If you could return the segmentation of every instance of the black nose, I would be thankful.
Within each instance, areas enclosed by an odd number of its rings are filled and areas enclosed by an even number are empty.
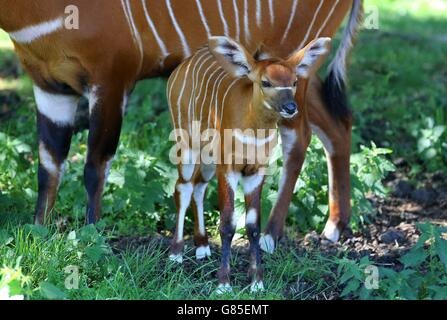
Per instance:
[[[292,115],[296,113],[298,109],[298,107],[296,103],[290,102],[292,103],[288,103],[283,106],[283,109],[287,114]]]

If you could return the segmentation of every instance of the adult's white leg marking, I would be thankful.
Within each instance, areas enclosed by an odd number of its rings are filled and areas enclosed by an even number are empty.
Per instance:
[[[258,219],[257,215],[257,211],[254,209],[252,208],[247,212],[246,217],[246,225],[252,225],[256,224]]]
[[[192,196],[194,189],[192,183],[187,183],[185,184],[181,184],[177,186],[177,191],[179,192],[180,196],[180,200],[179,217],[177,233],[177,242],[181,242],[183,239],[185,218],[187,210],[190,205]]]
[[[44,91],[37,86],[34,86],[34,93],[38,111],[43,115],[56,124],[60,126],[64,126],[68,125],[72,126],[74,123],[79,97],[73,96],[52,94]]]
[[[292,6],[291,10],[291,14],[289,18],[288,24],[282,39],[281,44],[287,39],[288,35],[293,23],[296,13],[298,5],[299,0],[294,0]]]
[[[186,39],[185,35],[182,30],[176,18],[172,7],[171,0],[166,0],[166,5],[168,9],[172,22],[174,26],[182,44],[184,53],[184,57],[185,59],[191,56],[191,51]]]
[[[315,37],[315,38],[319,38],[322,32],[325,28],[332,17],[333,14],[340,1],[341,0],[336,0],[332,7],[331,11],[329,13],[326,18],[321,27],[318,31]]]
[[[224,32],[225,36],[229,37],[229,27],[225,17],[222,5],[222,0],[216,0],[217,2],[219,14],[222,21],[222,23],[224,28]]]
[[[151,17],[147,8],[146,0],[141,0],[146,18],[147,21],[158,44],[161,50],[164,59],[166,57],[170,54],[169,53],[166,46],[164,42],[161,38],[153,21]]]
[[[59,173],[59,169],[60,169],[56,162],[54,161],[53,157],[49,151],[47,149],[44,144],[44,143],[40,142],[39,145],[39,160],[41,165],[46,169],[48,173],[54,177],[57,177]]]
[[[87,97],[89,102],[89,114],[91,115],[95,109],[99,100],[98,91],[99,91],[99,87],[97,86],[92,86],[87,93]]]
[[[203,236],[205,236],[206,232],[205,228],[204,215],[204,198],[206,190],[208,183],[201,183],[194,186],[194,200],[196,204],[198,217],[199,233]]]
[[[272,26],[274,25],[275,17],[275,11],[274,7],[273,0],[269,0],[269,4],[270,18],[270,22]]]
[[[319,7],[318,5],[317,9],[314,14],[313,18],[311,22],[304,38],[300,45],[298,46],[297,50],[301,50],[308,41],[309,37],[310,34],[313,28],[318,15],[323,5],[324,1],[325,0],[320,0]]]
[[[254,175],[242,178],[244,193],[246,195],[250,195],[262,184],[264,180],[264,176],[260,174],[256,174]]]
[[[294,129],[290,129],[285,127],[281,127],[280,129],[281,135],[283,154],[283,160],[284,166],[278,194],[280,194],[283,192],[288,175],[287,172],[287,165],[290,158],[290,155],[297,141],[297,137],[296,132]]]
[[[126,110],[128,102],[128,95],[126,91],[123,96],[121,107],[122,115],[124,117]]]
[[[322,234],[325,238],[334,243],[336,243],[340,238],[340,232],[335,223],[330,220],[329,220],[326,225],[324,230]]]
[[[55,32],[62,29],[64,21],[63,17],[58,17],[58,18],[38,24],[26,27],[20,30],[9,33],[9,36],[15,41],[22,44],[27,44],[32,42],[40,38]]]
[[[260,246],[261,250],[270,254],[271,254],[274,252],[275,248],[275,244],[274,240],[270,234],[261,236],[260,241]]]
[[[111,159],[106,162],[106,165],[104,171],[104,175],[103,190],[105,190],[105,185],[106,187],[107,182],[110,172],[114,158],[112,157]]]
[[[143,45],[141,37],[137,27],[136,26],[131,7],[130,1],[128,0],[121,0],[121,2],[125,16],[129,26],[135,45],[136,45],[140,55],[140,59],[139,70],[141,71],[144,55]]]
[[[322,129],[315,125],[311,124],[311,128],[314,134],[316,134],[324,146],[325,149],[331,157],[334,154],[335,150],[333,145],[331,141],[327,135],[326,135]]]
[[[226,179],[233,192],[236,193],[240,178],[241,178],[241,173],[239,172],[228,172],[226,175]]]
[[[240,26],[239,13],[237,4],[237,0],[233,0],[234,13],[235,17],[236,31],[236,39],[239,43],[240,39]]]
[[[262,19],[262,4],[261,0],[256,0],[256,22],[258,27],[262,26],[261,25]]]
[[[196,0],[196,2],[199,12],[201,19],[202,22],[207,33],[209,39],[212,36],[210,28],[208,24],[206,16],[205,16],[201,2],[200,1],[202,0]]]
[[[248,4],[248,0],[244,0],[244,26],[245,40],[247,44],[248,42],[249,40],[250,42],[250,38],[249,21]]]

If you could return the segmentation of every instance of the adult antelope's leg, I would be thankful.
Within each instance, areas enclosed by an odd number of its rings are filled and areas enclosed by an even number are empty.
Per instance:
[[[333,242],[337,242],[343,230],[349,223],[351,213],[350,192],[350,161],[351,147],[352,119],[350,115],[345,118],[336,118],[328,112],[322,97],[321,81],[316,78],[309,84],[308,99],[308,106],[309,114],[312,130],[320,139],[324,145],[328,163],[329,187],[329,198],[330,216],[323,233],[324,237]]]
[[[251,176],[245,177],[243,179],[246,209],[246,228],[250,244],[250,262],[249,277],[252,282],[251,289],[252,292],[262,291],[264,289],[263,280],[262,256],[259,242],[260,238],[261,201],[262,187],[264,180],[264,175],[256,174]]]
[[[86,217],[86,223],[91,224],[96,223],[100,218],[102,196],[112,160],[116,152],[119,140],[125,106],[127,102],[127,91],[123,86],[100,85],[94,86],[90,89],[90,130],[88,140],[88,153],[84,173],[85,184],[88,195],[88,203]]]
[[[38,198],[35,213],[35,224],[44,224],[48,219],[48,214],[52,211],[56,198],[58,188],[63,175],[64,163],[67,157],[73,132],[73,128],[76,110],[79,98],[75,96],[62,95],[49,93],[36,86],[35,85],[34,91],[37,107],[37,123],[39,143],[38,193]]]
[[[234,217],[235,199],[235,195],[240,177],[240,173],[225,170],[224,168],[218,168],[217,172],[218,180],[218,186],[220,215],[220,233],[222,244],[221,265],[218,274],[219,285],[217,293],[222,293],[231,292],[232,290],[230,283],[230,269],[231,247],[232,241],[236,230],[236,226]]]
[[[260,243],[262,250],[271,253],[273,252],[277,241],[283,234],[285,222],[295,186],[304,162],[307,149],[309,145],[311,137],[311,132],[306,121],[299,119],[284,124],[280,127],[283,149],[283,160],[284,164],[283,171],[278,193],[278,198],[273,208],[264,234],[261,238]]]

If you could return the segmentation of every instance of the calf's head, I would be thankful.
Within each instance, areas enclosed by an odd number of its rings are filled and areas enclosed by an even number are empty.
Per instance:
[[[317,70],[328,53],[331,41],[331,38],[318,38],[309,43],[306,47],[301,50],[294,52],[288,59],[270,58],[258,61],[242,45],[227,37],[211,37],[209,41],[209,47],[211,52],[222,67],[231,75],[238,78],[248,78],[253,82],[255,95],[266,109],[270,110],[278,114],[281,118],[290,119],[299,114],[300,109],[296,102],[295,98],[299,81],[307,79]]]

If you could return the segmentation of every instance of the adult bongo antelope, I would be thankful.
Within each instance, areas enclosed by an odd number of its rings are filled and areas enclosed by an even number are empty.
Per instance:
[[[38,197],[35,216],[35,223],[44,223],[52,210],[72,137],[74,117],[79,97],[88,96],[90,111],[90,128],[87,159],[85,167],[85,184],[88,195],[86,223],[95,223],[100,217],[101,197],[109,168],[117,147],[127,98],[137,80],[168,74],[185,59],[205,44],[209,37],[215,35],[231,36],[253,53],[261,43],[272,49],[271,56],[286,57],[312,39],[320,37],[333,37],[351,8],[351,13],[340,47],[329,69],[329,76],[324,84],[315,76],[308,81],[308,115],[311,128],[299,120],[286,120],[280,124],[284,145],[285,171],[278,198],[265,232],[263,249],[272,250],[277,239],[282,235],[286,216],[295,183],[302,167],[312,128],[325,145],[327,155],[330,180],[330,217],[323,235],[333,241],[337,241],[341,231],[348,222],[350,214],[349,160],[350,156],[351,116],[344,100],[345,66],[347,57],[360,24],[362,0],[152,0],[45,0],[0,0],[0,27],[8,32],[15,45],[15,49],[24,68],[35,83],[39,145]],[[79,29],[67,29],[64,24],[65,10],[70,5],[79,9]]]
[[[235,216],[235,195],[240,179],[244,188],[246,211],[246,225],[250,246],[250,264],[249,275],[252,282],[251,291],[263,290],[263,275],[260,248],[260,216],[262,187],[269,155],[273,150],[276,134],[277,123],[282,119],[290,120],[305,112],[305,107],[300,107],[295,103],[297,95],[304,96],[304,92],[297,92],[298,82],[308,78],[328,51],[330,38],[318,38],[285,60],[260,58],[258,62],[244,47],[228,37],[211,37],[208,45],[181,64],[169,78],[167,91],[171,115],[179,145],[179,178],[176,185],[175,196],[177,207],[177,220],[170,258],[175,261],[182,262],[183,250],[183,233],[186,211],[192,202],[196,224],[195,233],[196,255],[198,259],[211,255],[204,223],[204,198],[209,181],[217,174],[220,215],[220,232],[222,243],[221,267],[218,273],[220,291],[231,291],[230,280],[230,261],[231,243],[237,227]],[[242,146],[238,151],[237,144]]]

